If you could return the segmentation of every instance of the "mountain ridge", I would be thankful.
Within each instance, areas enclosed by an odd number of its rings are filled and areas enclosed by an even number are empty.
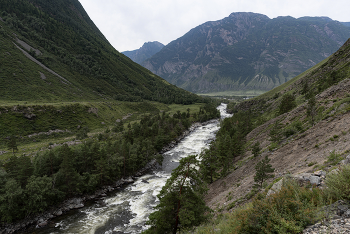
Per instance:
[[[253,90],[267,91],[289,80],[332,54],[350,37],[350,29],[337,21],[332,21],[325,17],[303,17],[298,19],[288,16],[271,19],[261,14],[240,12],[231,14],[222,20],[207,22],[191,30],[183,36],[171,42],[160,51],[142,64],[146,68],[177,86],[196,93],[203,93],[224,91]]]
[[[163,44],[157,41],[152,41],[154,42],[145,42],[141,48],[131,51],[125,51],[121,53],[132,59],[135,62],[139,64],[140,64],[147,59],[151,57],[155,54],[159,52],[164,46]]]
[[[2,41],[1,54],[0,92],[3,100],[55,102],[64,101],[108,100],[129,101],[140,101],[145,100],[167,102],[189,103],[199,98],[184,90],[179,89],[135,63],[122,54],[115,50],[91,20],[78,0],[60,1],[28,0],[24,1],[16,0],[12,1],[1,0],[0,40]],[[23,53],[13,43],[20,47],[27,53],[43,65],[70,82],[65,84],[55,78],[54,74],[36,63],[35,64]]]

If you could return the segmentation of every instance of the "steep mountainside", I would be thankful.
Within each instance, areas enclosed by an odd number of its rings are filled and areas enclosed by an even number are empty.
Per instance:
[[[123,52],[122,53],[131,59],[135,62],[139,64],[140,64],[147,59],[152,57],[152,56],[160,51],[164,46],[162,43],[155,41],[153,42],[148,42],[144,43],[142,47],[136,50],[131,51],[127,51]]]
[[[181,103],[189,103],[199,98],[194,95],[178,88],[151,73],[141,66],[133,62],[125,56],[114,49],[90,19],[78,0],[0,0],[0,86],[1,100],[8,101],[36,101],[49,102],[99,100],[112,99],[124,101],[133,101],[150,100],[168,103],[174,102]]]
[[[287,174],[297,176],[307,175],[302,173],[311,173],[321,169],[328,172],[335,168],[334,165],[338,165],[341,160],[347,157],[350,151],[349,143],[350,137],[350,100],[349,96],[350,88],[350,38],[340,49],[326,60],[286,83],[256,98],[240,103],[234,107],[234,111],[249,111],[250,116],[259,115],[251,131],[247,134],[244,154],[234,160],[234,168],[226,177],[219,179],[210,185],[210,189],[207,198],[207,203],[213,208],[229,210],[246,202],[250,199],[248,194],[252,192],[254,182],[255,166],[263,157],[268,156],[271,160],[272,167],[275,168],[275,179],[280,178]],[[287,94],[291,94],[296,99],[296,106],[285,113],[280,113],[282,100]],[[260,142],[261,156],[253,157],[251,147],[256,142]],[[315,94],[315,104],[310,101]],[[269,183],[274,180],[269,179]]]
[[[240,90],[254,90],[267,91],[287,81],[331,55],[350,37],[350,28],[338,22],[325,17],[304,17],[296,19],[291,17],[279,17],[271,19],[264,15],[252,13],[233,13],[228,17],[218,21],[205,23],[193,29],[182,37],[168,44],[158,53],[151,58],[145,61],[142,65],[171,83],[190,91],[200,93]]]

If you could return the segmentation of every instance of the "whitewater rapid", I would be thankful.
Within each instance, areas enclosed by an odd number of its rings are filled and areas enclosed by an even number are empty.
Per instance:
[[[214,120],[203,126],[197,128],[172,149],[164,154],[164,159],[161,171],[155,171],[137,178],[134,183],[114,192],[97,202],[93,202],[78,210],[69,212],[68,214],[53,220],[54,224],[44,228],[35,230],[35,233],[44,234],[52,233],[53,234],[65,233],[118,234],[127,234],[139,233],[143,230],[147,229],[146,222],[150,213],[152,213],[154,208],[159,202],[157,196],[169,177],[173,169],[177,167],[179,160],[190,155],[196,155],[200,154],[202,150],[209,147],[210,142],[215,139],[215,135],[219,129],[220,120]],[[221,114],[221,119],[232,116],[226,112],[226,104],[221,104],[218,108]]]

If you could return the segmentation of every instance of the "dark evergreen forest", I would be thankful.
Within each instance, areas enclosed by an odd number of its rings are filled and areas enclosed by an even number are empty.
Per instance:
[[[52,206],[70,197],[93,192],[104,185],[108,185],[123,177],[130,176],[143,167],[154,158],[161,163],[162,156],[157,153],[165,146],[178,137],[191,126],[192,122],[198,121],[202,122],[221,116],[213,103],[205,105],[198,113],[191,113],[190,109],[183,113],[179,111],[172,116],[166,113],[151,115],[144,115],[140,121],[126,126],[121,122],[111,129],[99,134],[95,137],[86,138],[86,132],[83,127],[77,134],[77,138],[84,138],[81,145],[73,146],[63,145],[47,151],[40,152],[33,158],[22,156],[17,157],[14,152],[12,157],[5,161],[0,169],[0,215],[2,223],[9,223],[43,211]]]

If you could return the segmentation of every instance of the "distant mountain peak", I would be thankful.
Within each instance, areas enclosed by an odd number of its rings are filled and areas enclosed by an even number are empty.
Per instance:
[[[296,76],[332,54],[350,37],[350,29],[343,24],[326,17],[302,17],[297,19],[290,16],[283,16],[271,19],[267,15],[249,12],[234,12],[222,20],[207,22],[192,29],[188,33],[166,45],[161,51],[142,63],[142,65],[171,83],[189,91],[197,93],[213,93],[231,91],[248,92],[253,91],[264,92],[278,86]]]
[[[122,53],[131,59],[135,62],[140,64],[147,59],[151,57],[155,54],[159,52],[164,46],[163,44],[157,41],[152,41],[154,42],[145,42],[143,45],[143,46],[136,50],[131,51],[127,51],[123,52]]]

